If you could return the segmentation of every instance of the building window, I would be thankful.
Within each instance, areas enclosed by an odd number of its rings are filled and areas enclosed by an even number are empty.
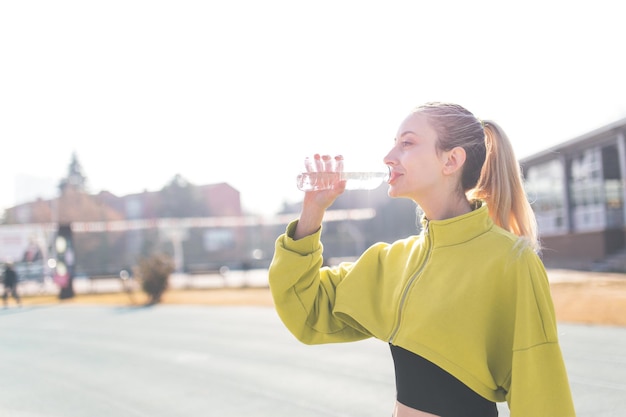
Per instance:
[[[575,231],[583,231],[602,230],[606,225],[604,188],[602,170],[602,162],[601,151],[599,147],[595,147],[586,150],[575,156],[570,160],[568,172],[572,211],[572,226]]]
[[[602,162],[604,186],[604,192],[606,215],[606,226],[610,228],[622,227],[624,223],[624,212],[623,191],[624,183],[621,175],[619,157],[617,145],[610,145],[602,148]]]
[[[560,234],[567,231],[564,198],[564,171],[562,162],[558,158],[545,163],[528,167],[526,174],[526,191],[537,220],[540,235]]]

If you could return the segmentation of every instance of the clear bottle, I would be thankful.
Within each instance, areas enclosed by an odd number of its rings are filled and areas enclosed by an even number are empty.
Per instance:
[[[389,178],[388,172],[360,171],[362,172],[305,172],[298,175],[297,180],[297,186],[300,191],[314,191],[327,189],[331,188],[334,183],[340,180],[346,180],[346,189],[351,190],[372,190],[377,188]]]

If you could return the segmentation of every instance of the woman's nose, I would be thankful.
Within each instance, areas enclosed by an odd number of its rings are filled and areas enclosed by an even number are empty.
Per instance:
[[[392,150],[388,152],[383,159],[384,164],[391,166],[396,164],[396,160],[393,156],[393,150]]]

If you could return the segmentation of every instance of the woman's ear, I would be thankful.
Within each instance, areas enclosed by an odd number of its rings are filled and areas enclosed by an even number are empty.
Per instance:
[[[455,173],[461,169],[465,162],[466,158],[466,154],[465,150],[461,147],[456,147],[451,150],[447,152],[445,152],[446,158],[444,162],[443,171],[444,175],[451,175]]]

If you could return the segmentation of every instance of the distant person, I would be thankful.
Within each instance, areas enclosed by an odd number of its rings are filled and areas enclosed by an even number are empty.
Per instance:
[[[10,293],[20,307],[21,305],[21,300],[18,293],[17,289],[18,277],[16,272],[13,267],[12,263],[8,262],[5,266],[5,269],[3,274],[3,278],[4,290],[3,299],[4,307],[7,308],[8,306],[8,297]]]
[[[422,232],[391,243],[374,243],[356,261],[323,268],[322,223],[325,212],[344,191],[346,183],[337,176],[330,189],[305,192],[300,215],[276,241],[275,252],[269,272],[269,281],[277,312],[287,328],[304,344],[347,342],[376,337],[388,344],[395,368],[396,396],[393,417],[497,417],[497,402],[507,402],[512,417],[575,417],[569,382],[558,339],[557,325],[546,270],[539,256],[539,245],[534,214],[525,194],[520,169],[507,136],[494,121],[481,121],[460,105],[448,103],[428,103],[415,109],[403,121],[384,160],[389,169],[388,196],[413,200],[420,209]],[[330,155],[316,155],[311,171],[339,172],[343,164],[335,163]]]

